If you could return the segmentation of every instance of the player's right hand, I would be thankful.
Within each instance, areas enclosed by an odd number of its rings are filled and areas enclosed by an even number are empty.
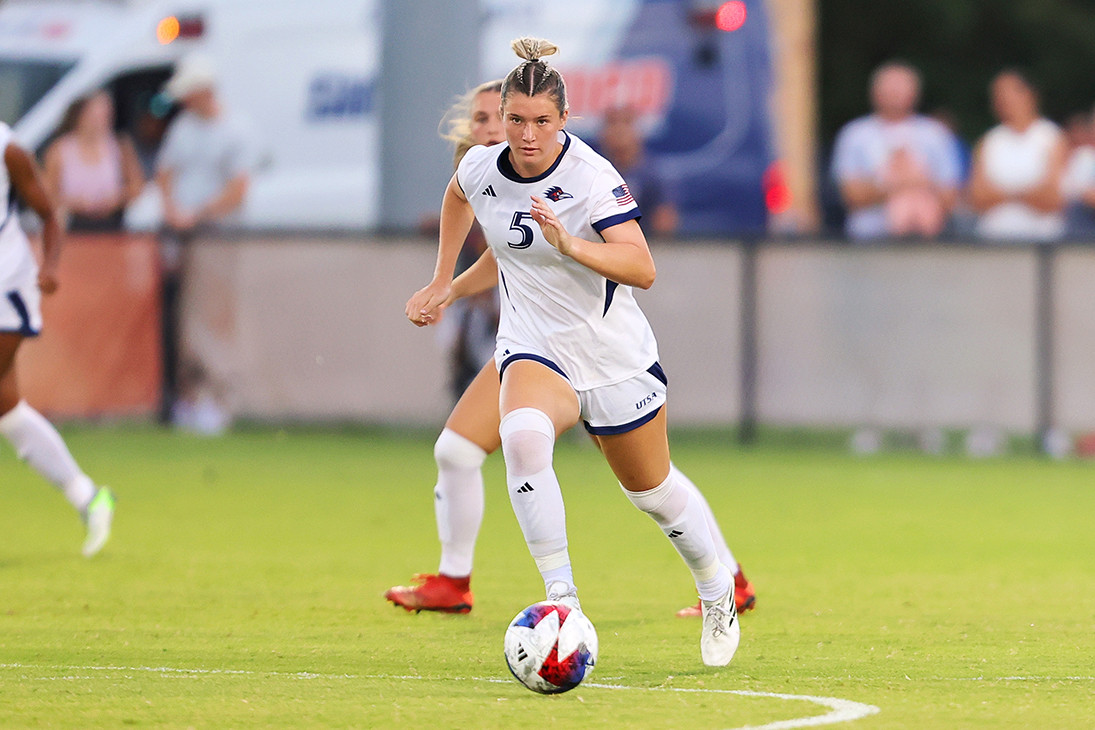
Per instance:
[[[39,289],[43,295],[50,295],[57,291],[59,287],[58,276],[52,268],[44,267],[40,271],[38,277],[38,283]]]

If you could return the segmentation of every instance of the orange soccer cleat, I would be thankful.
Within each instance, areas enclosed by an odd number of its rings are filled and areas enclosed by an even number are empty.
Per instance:
[[[470,577],[455,578],[439,574],[416,574],[412,580],[419,585],[409,586],[397,586],[389,589],[385,594],[386,599],[410,612],[431,611],[466,614],[472,609],[473,595],[470,589]]]
[[[734,577],[735,589],[735,604],[739,614],[754,608],[756,601],[754,586],[744,575],[739,563],[737,573]],[[697,601],[697,603],[683,608],[675,614],[679,617],[702,617],[702,602]]]

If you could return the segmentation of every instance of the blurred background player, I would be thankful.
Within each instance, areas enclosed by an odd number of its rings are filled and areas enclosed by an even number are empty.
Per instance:
[[[24,339],[39,335],[42,324],[40,296],[53,294],[58,288],[58,268],[62,231],[55,206],[47,193],[35,163],[26,151],[12,141],[12,130],[0,122],[0,147],[3,151],[4,164],[0,169],[0,199],[9,201],[0,224],[0,281],[3,298],[0,302],[0,433],[11,443],[19,457],[62,492],[79,513],[88,529],[82,552],[88,558],[99,552],[109,538],[115,503],[112,493],[105,487],[97,487],[76,463],[59,433],[42,415],[21,398],[15,368],[16,354]],[[41,218],[43,259],[40,268],[20,224],[14,200],[18,196]]]
[[[101,90],[88,97],[79,99],[71,105],[61,126],[62,134],[49,147],[46,153],[44,179],[47,189],[59,207],[70,231],[115,231],[120,229],[126,206],[139,196],[146,181],[132,140],[116,133],[114,129],[114,106],[109,94]]]
[[[438,573],[425,573],[414,576],[416,585],[393,587],[384,594],[387,599],[409,611],[437,611],[451,613],[468,613],[474,604],[469,579],[473,566],[474,548],[484,511],[484,492],[482,466],[487,456],[500,448],[498,402],[500,380],[492,355],[497,325],[497,309],[494,303],[494,326],[490,333],[490,354],[483,358],[487,362],[458,394],[459,398],[436,443],[434,452],[439,474],[434,492],[435,515],[441,544],[441,556]],[[443,136],[455,144],[454,166],[458,166],[468,150],[475,145],[491,146],[504,141],[500,112],[502,81],[498,80],[480,85],[459,100],[448,113],[449,131]],[[750,610],[755,604],[755,589],[745,576],[726,543],[713,514],[699,490],[674,465],[673,470],[695,493],[702,504],[722,561],[735,571],[735,597],[739,611]],[[480,227],[475,223],[465,242],[457,266],[465,271],[469,251],[476,251],[476,258],[487,249]],[[678,617],[701,616],[702,609],[698,600],[695,605],[680,609]],[[459,374],[465,363],[455,358],[454,382],[459,382]],[[442,324],[459,308],[453,304],[447,308]],[[496,289],[490,292],[490,302],[497,303]],[[478,302],[486,293],[471,298]]]
[[[481,369],[483,363],[492,358],[499,317],[497,290],[493,289],[463,300],[447,310],[442,326],[450,343],[451,363],[451,391],[454,402],[458,401]],[[504,141],[499,113],[501,80],[481,84],[455,103],[442,122],[449,127],[442,137],[454,144],[454,169],[472,145],[490,146]],[[457,271],[461,273],[472,265],[488,248],[481,229],[476,222],[468,235],[457,262]],[[437,235],[439,221],[435,221],[431,233]]]

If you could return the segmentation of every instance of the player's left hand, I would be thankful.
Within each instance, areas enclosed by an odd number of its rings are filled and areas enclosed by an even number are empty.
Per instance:
[[[59,282],[57,274],[51,269],[44,268],[40,270],[38,277],[38,285],[40,290],[43,295],[52,295],[59,287]]]
[[[451,283],[435,280],[426,286],[414,293],[407,303],[405,309],[406,317],[419,328],[440,322],[444,310],[449,303],[452,293]]]
[[[545,239],[562,254],[569,256],[571,247],[570,235],[559,221],[554,212],[544,199],[535,196],[530,196],[533,201],[529,212],[540,227]]]

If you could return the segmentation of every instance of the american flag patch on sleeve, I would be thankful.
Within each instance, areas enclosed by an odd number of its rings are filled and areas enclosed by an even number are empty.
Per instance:
[[[626,206],[634,203],[635,201],[626,183],[613,189],[612,193],[616,199],[618,205],[622,206]]]

